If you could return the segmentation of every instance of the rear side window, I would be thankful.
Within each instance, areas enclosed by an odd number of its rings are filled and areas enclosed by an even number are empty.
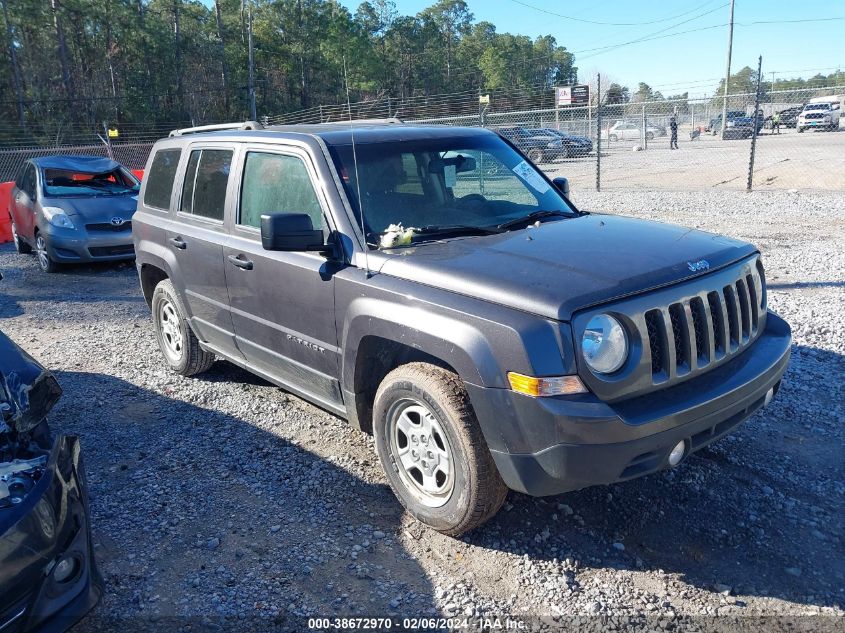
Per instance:
[[[150,168],[145,176],[147,182],[144,197],[144,205],[161,209],[169,209],[171,196],[175,177],[181,153],[181,149],[166,149],[157,151]]]
[[[300,157],[258,152],[249,152],[246,158],[243,175],[239,224],[259,228],[261,214],[284,213],[304,213],[310,216],[315,230],[323,227],[322,211],[306,167]]]
[[[225,200],[233,153],[232,150],[202,149],[192,151],[188,162],[183,185],[180,208],[180,212],[223,222]]]

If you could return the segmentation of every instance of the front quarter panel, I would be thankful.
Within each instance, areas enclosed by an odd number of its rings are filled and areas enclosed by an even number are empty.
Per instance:
[[[342,352],[342,381],[344,390],[353,391],[357,351],[362,340],[368,336],[376,336],[405,345],[435,357],[452,367],[465,382],[485,387],[507,389],[507,371],[539,376],[554,376],[575,372],[569,325],[431,287],[377,273],[368,278],[363,270],[351,267],[338,273],[336,287],[336,306]]]

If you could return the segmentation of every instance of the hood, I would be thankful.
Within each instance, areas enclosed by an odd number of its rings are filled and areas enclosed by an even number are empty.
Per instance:
[[[25,433],[36,427],[46,416],[60,398],[62,391],[54,376],[0,331],[0,431],[5,426],[17,433]]]
[[[113,217],[120,217],[124,220],[130,220],[136,209],[138,193],[122,195],[65,197],[52,197],[43,199],[42,205],[61,208],[71,218],[78,217],[86,223],[109,223]]]
[[[591,214],[568,220],[546,222],[539,227],[486,236],[453,239],[381,253],[387,257],[379,269],[381,273],[440,288],[552,319],[567,321],[577,310],[701,275],[739,260],[757,251],[751,244],[711,233],[661,223],[617,216]]]

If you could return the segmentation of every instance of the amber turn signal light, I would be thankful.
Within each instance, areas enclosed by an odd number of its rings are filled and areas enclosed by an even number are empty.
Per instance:
[[[541,397],[561,395],[569,395],[588,392],[586,388],[578,376],[573,375],[552,377],[535,377],[524,375],[514,372],[508,372],[507,376],[512,390],[516,392],[535,397]]]

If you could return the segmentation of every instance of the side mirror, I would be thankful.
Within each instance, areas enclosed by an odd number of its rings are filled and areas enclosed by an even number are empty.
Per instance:
[[[558,177],[553,179],[553,183],[557,189],[559,193],[568,199],[570,194],[570,187],[568,179],[564,177]]]
[[[260,229],[263,249],[274,251],[325,251],[326,247],[322,231],[314,229],[309,215],[300,213],[289,214],[285,213],[263,214],[260,220]]]

